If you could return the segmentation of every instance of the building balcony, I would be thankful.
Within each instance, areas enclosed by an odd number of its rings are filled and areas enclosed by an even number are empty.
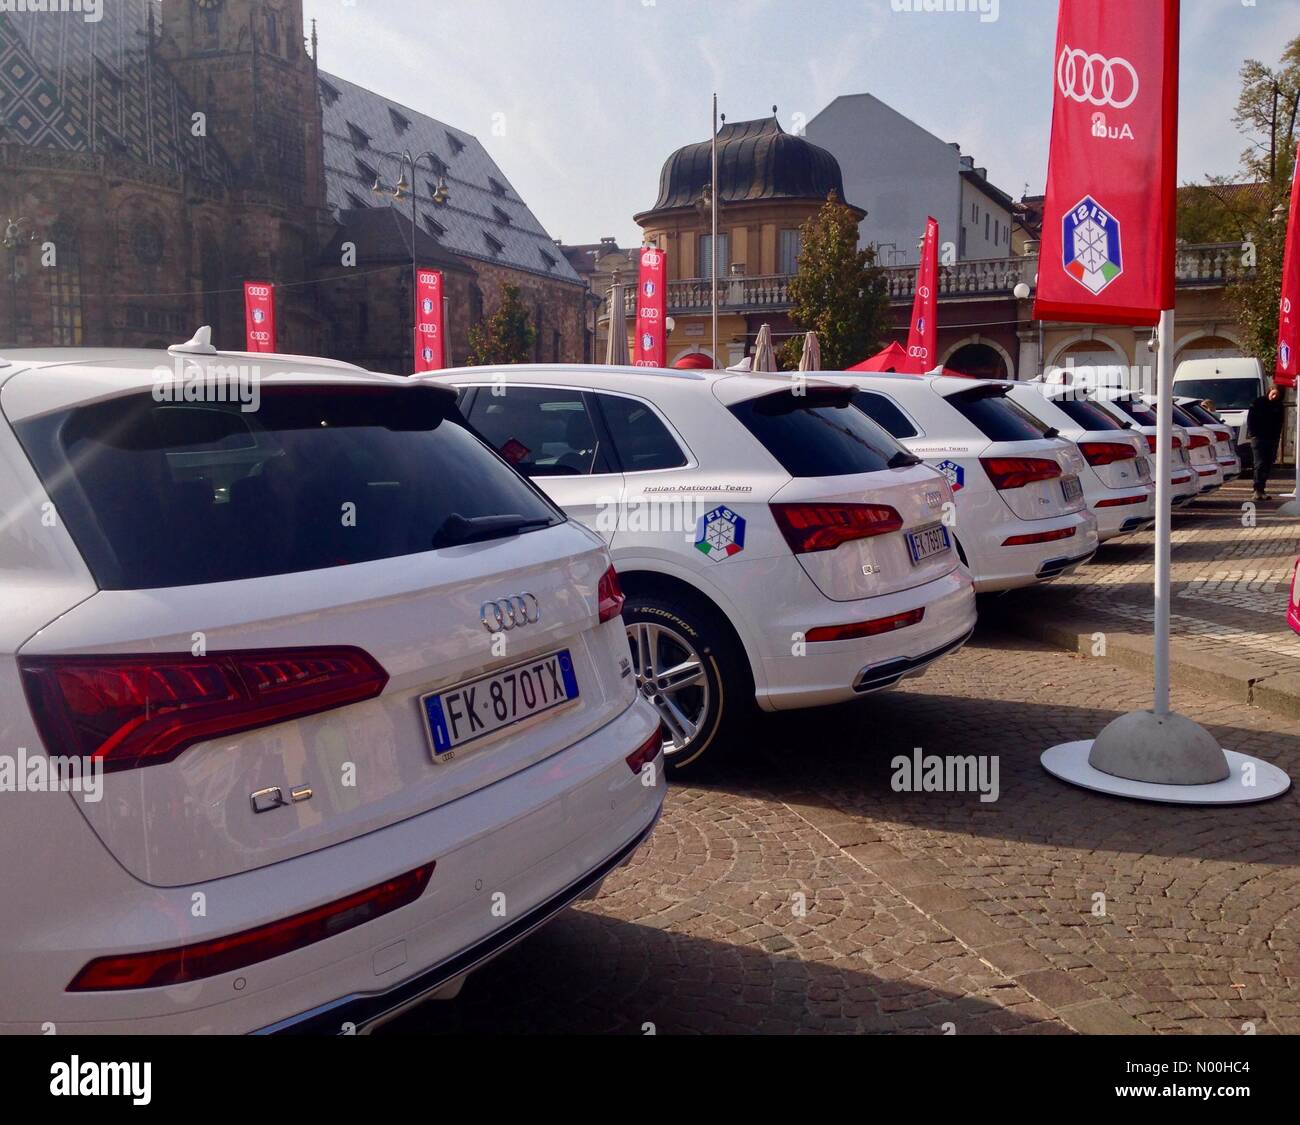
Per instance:
[[[1021,281],[1032,287],[1039,269],[1038,255],[1005,258],[970,260],[940,267],[939,294],[941,300],[986,299],[1010,296]],[[1176,284],[1181,287],[1220,287],[1251,272],[1245,243],[1179,245],[1176,257]],[[730,314],[750,314],[790,310],[789,286],[794,274],[724,277],[718,284],[719,311]],[[709,313],[710,307],[710,284],[706,277],[669,281],[667,296],[668,314],[675,316]],[[892,303],[911,303],[915,290],[917,267],[912,266],[884,268],[887,290]],[[630,321],[636,316],[636,283],[626,283],[624,289],[625,312]],[[599,317],[604,321],[608,316],[608,299],[606,295]]]

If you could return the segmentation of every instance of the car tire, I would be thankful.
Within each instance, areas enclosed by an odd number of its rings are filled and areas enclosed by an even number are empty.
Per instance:
[[[697,772],[705,760],[715,765],[730,746],[737,742],[755,711],[753,682],[744,654],[712,609],[699,602],[650,593],[628,595],[623,611],[637,677],[638,690],[656,706],[664,720],[665,766],[668,776],[678,776],[686,771]],[[643,671],[646,646],[653,647],[655,672],[665,672],[697,660],[700,675],[679,688],[659,678],[648,687]],[[695,728],[681,748],[673,748],[682,738],[682,717]]]

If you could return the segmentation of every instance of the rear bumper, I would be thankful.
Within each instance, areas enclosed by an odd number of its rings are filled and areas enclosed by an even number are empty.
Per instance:
[[[833,602],[823,597],[813,608],[793,607],[772,614],[768,626],[768,653],[763,660],[766,684],[758,699],[766,710],[794,709],[845,702],[872,688],[858,687],[868,669],[907,665],[907,669],[891,676],[891,683],[906,674],[915,674],[941,655],[960,646],[974,628],[976,616],[975,595],[969,571],[959,564],[948,574],[917,587],[856,602]],[[921,622],[873,637],[831,642],[799,642],[812,627],[870,621],[918,609],[926,611]]]
[[[61,1033],[112,1034],[245,1033],[261,1029],[315,1029],[370,1022],[443,986],[519,940],[576,898],[591,890],[643,840],[660,813],[666,789],[661,761],[651,786],[629,768],[625,757],[658,729],[658,715],[640,700],[595,732],[554,755],[445,806],[304,856],[201,885],[208,909],[202,918],[191,915],[193,887],[153,888],[130,878],[95,841],[84,887],[46,878],[22,900],[21,927],[10,926],[0,960],[0,1033],[38,1033],[43,1022],[54,1022]],[[118,952],[167,949],[250,929],[341,898],[432,861],[438,864],[423,895],[409,905],[317,942],[228,973],[173,987],[86,993],[66,992],[68,981],[92,958]],[[0,820],[0,840],[17,847],[9,822]],[[79,818],[67,794],[57,803]]]
[[[361,1031],[416,1004],[485,964],[534,932],[576,901],[593,896],[608,874],[628,861],[637,848],[649,837],[659,817],[658,809],[653,821],[607,859],[521,917],[504,925],[480,941],[385,992],[349,995],[261,1029],[254,1034],[310,1034],[337,1035],[348,1024]]]
[[[1055,577],[1092,557],[1099,544],[1096,520],[1086,509],[1078,512],[1043,520],[1022,520],[1017,518],[980,530],[962,543],[969,553],[976,592],[981,594],[1002,592],[1033,585],[1047,578]],[[1070,538],[1037,543],[1004,546],[1007,538],[1073,528],[1074,533]]]
[[[1040,581],[1048,581],[1073,572],[1074,570],[1090,561],[1096,554],[1095,549],[1086,554],[1049,560],[1040,567],[1036,577]]]

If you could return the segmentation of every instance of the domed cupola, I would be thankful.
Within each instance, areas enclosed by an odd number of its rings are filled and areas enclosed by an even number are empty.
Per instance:
[[[798,136],[784,132],[775,116],[764,119],[723,124],[718,133],[718,156],[720,199],[724,203],[787,199],[824,201],[832,190],[845,203],[842,174],[838,161],[831,153]],[[711,178],[711,143],[707,140],[680,148],[669,157],[662,168],[659,197],[646,215],[661,211],[696,206]]]

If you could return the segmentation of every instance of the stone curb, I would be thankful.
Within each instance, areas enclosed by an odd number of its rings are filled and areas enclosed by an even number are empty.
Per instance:
[[[999,604],[986,612],[986,617],[1020,635],[1074,653],[1086,659],[1102,661],[1148,675],[1154,673],[1154,643],[1151,636],[1116,629],[1116,619],[1102,612],[1086,621],[1075,611],[1024,597],[1019,602]],[[1197,646],[1180,637],[1170,638],[1170,676],[1172,685],[1253,705],[1283,717],[1300,718],[1300,673],[1278,673],[1260,668],[1250,662],[1215,651],[1216,646]],[[1094,655],[1094,634],[1105,633],[1105,650],[1102,656]]]

